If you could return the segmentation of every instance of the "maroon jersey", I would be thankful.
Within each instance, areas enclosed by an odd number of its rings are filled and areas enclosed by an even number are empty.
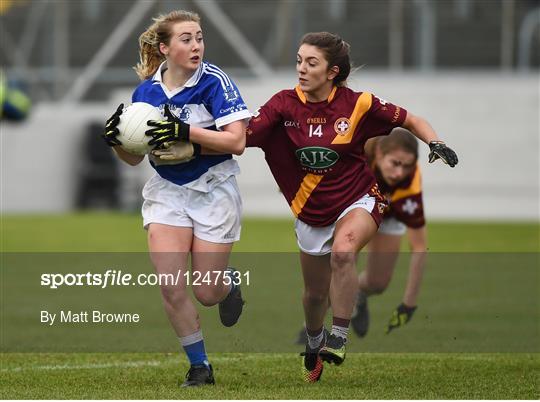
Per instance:
[[[420,167],[417,165],[413,173],[400,183],[395,186],[391,187],[386,184],[380,172],[376,167],[374,168],[375,176],[379,185],[380,192],[385,196],[389,205],[388,210],[384,213],[384,218],[393,217],[407,226],[411,228],[419,228],[425,226],[425,221],[422,194],[421,176]]]
[[[366,92],[356,92],[344,87],[334,88],[326,101],[310,103],[298,86],[293,90],[284,90],[276,94],[259,110],[259,114],[251,120],[247,132],[247,147],[261,147],[271,171],[282,192],[296,217],[311,226],[326,226],[334,223],[342,211],[369,192],[377,194],[375,178],[368,166],[364,150],[365,142],[372,137],[389,134],[392,129],[402,125],[406,117],[407,111]]]

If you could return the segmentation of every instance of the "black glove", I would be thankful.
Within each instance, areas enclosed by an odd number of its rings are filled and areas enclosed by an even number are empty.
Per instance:
[[[409,307],[402,303],[394,310],[391,317],[386,330],[386,334],[389,334],[393,330],[400,327],[410,321],[417,307]]]
[[[120,140],[116,137],[119,135],[119,131],[117,127],[119,123],[120,119],[120,115],[122,114],[124,107],[123,103],[120,104],[115,112],[106,122],[104,133],[103,132],[102,137],[108,145],[112,147],[112,146],[121,145]]]
[[[181,141],[189,141],[190,125],[173,116],[169,109],[169,105],[165,105],[164,113],[167,120],[158,121],[154,120],[149,120],[147,123],[148,126],[155,127],[145,132],[145,134],[153,138],[147,144],[159,147],[166,142]]]
[[[430,150],[429,159],[429,163],[433,163],[435,161],[440,158],[444,163],[452,167],[456,166],[458,163],[458,158],[455,152],[451,148],[447,147],[445,143],[441,141],[431,141],[429,144]]]

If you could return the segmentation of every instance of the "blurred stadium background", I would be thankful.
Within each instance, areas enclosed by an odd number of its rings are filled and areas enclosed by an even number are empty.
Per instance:
[[[169,398],[219,399],[223,398],[482,399],[539,399],[539,274],[540,0],[258,0],[135,0],[0,0],[0,56],[2,76],[29,95],[33,105],[26,121],[0,121],[0,260],[2,281],[0,396],[4,399]],[[120,102],[128,102],[138,81],[132,67],[138,62],[137,39],[154,15],[181,8],[200,12],[205,33],[206,60],[219,65],[232,76],[252,111],[278,90],[295,86],[295,54],[300,37],[306,32],[326,30],[338,33],[351,44],[354,63],[359,68],[348,81],[353,89],[370,91],[427,118],[461,158],[455,170],[439,163],[427,165],[427,146],[421,154],[430,248],[429,264],[416,318],[397,334],[385,337],[382,330],[401,295],[407,274],[408,254],[402,255],[391,288],[370,305],[372,329],[366,339],[351,338],[348,362],[342,367],[325,369],[324,381],[315,388],[304,387],[298,375],[299,360],[292,342],[303,319],[300,301],[302,289],[290,212],[269,173],[261,151],[249,149],[238,160],[243,172],[238,178],[244,202],[243,238],[236,247],[232,262],[243,269],[253,268],[253,286],[244,288],[248,303],[240,324],[226,333],[218,323],[215,309],[200,309],[220,387],[181,393],[173,385],[187,364],[172,352],[179,348],[160,305],[158,288],[107,289],[71,288],[52,291],[39,286],[39,272],[104,270],[118,259],[131,258],[144,273],[150,271],[139,211],[142,186],[153,170],[145,163],[135,168],[121,164],[99,137],[104,123]],[[147,323],[142,327],[44,327],[38,320],[40,309],[101,307],[108,309],[136,309]],[[261,350],[267,354],[221,353]],[[131,351],[135,354],[103,353],[109,351]],[[42,353],[76,351],[101,353]]]
[[[539,114],[540,4],[539,0],[349,0],[303,1],[198,0],[190,1],[149,0],[128,1],[82,0],[2,0],[0,8],[0,53],[2,69],[8,78],[23,84],[34,103],[29,117],[24,123],[1,123],[2,213],[60,213],[82,208],[117,208],[136,211],[139,207],[141,186],[152,171],[146,164],[136,168],[119,165],[98,137],[103,123],[121,101],[129,103],[131,92],[139,81],[131,68],[138,60],[137,39],[154,15],[183,7],[200,13],[205,33],[206,59],[220,66],[234,78],[252,111],[277,91],[295,86],[294,62],[298,41],[305,32],[324,30],[336,32],[351,43],[354,63],[360,67],[348,82],[355,90],[368,90],[427,118],[461,158],[456,170],[437,164],[427,167],[425,146],[421,161],[423,166],[427,218],[444,219],[539,221]],[[287,206],[278,191],[258,150],[249,150],[238,159],[243,172],[239,179],[247,216],[291,216]]]

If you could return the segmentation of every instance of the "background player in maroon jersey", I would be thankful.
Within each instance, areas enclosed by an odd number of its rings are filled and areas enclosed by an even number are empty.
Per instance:
[[[340,365],[345,359],[345,345],[358,287],[356,268],[356,255],[376,233],[386,206],[366,159],[363,147],[369,138],[389,134],[393,128],[403,126],[431,147],[430,162],[440,158],[452,167],[458,162],[455,153],[441,141],[427,121],[367,92],[355,92],[345,86],[351,68],[348,44],[337,35],[322,32],[306,34],[301,41],[296,66],[299,82],[295,90],[283,90],[272,97],[251,121],[247,131],[247,145],[261,148],[274,177],[297,219],[295,224],[305,288],[303,301],[308,338],[303,367],[305,380],[311,382],[319,380],[322,373],[322,360]],[[328,304],[330,297],[333,314],[332,332],[326,338],[323,324]]]
[[[384,292],[392,277],[399,254],[401,238],[407,232],[411,252],[410,256],[409,275],[405,292],[401,304],[394,310],[387,327],[387,333],[409,321],[416,309],[416,303],[423,274],[426,248],[427,244],[421,182],[420,169],[417,163],[418,155],[418,144],[416,138],[405,129],[395,128],[389,136],[375,138],[368,141],[365,148],[369,163],[375,174],[381,192],[387,200],[389,207],[376,235],[372,238],[367,247],[369,251],[366,267],[359,277],[359,291],[356,309],[351,321],[354,331],[361,337],[366,335],[369,324],[369,316],[367,306],[367,297]]]
[[[426,234],[420,171],[417,161],[418,157],[418,142],[412,134],[403,128],[396,128],[387,136],[376,137],[368,141],[365,148],[369,164],[375,175],[380,190],[389,204],[377,233],[367,245],[368,253],[366,267],[359,277],[359,291],[356,308],[351,320],[352,327],[357,335],[362,337],[367,334],[369,323],[369,313],[367,307],[367,297],[384,292],[391,280],[398,257],[402,237],[407,232],[411,253],[408,282],[402,302],[393,312],[387,327],[387,333],[409,321],[416,309],[416,303],[423,275],[426,245]],[[297,343],[305,344],[306,340],[305,328],[301,328]]]

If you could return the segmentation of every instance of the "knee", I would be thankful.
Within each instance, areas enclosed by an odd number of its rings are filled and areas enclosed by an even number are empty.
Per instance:
[[[341,270],[351,266],[355,266],[355,253],[352,249],[341,244],[338,244],[333,247],[332,251],[331,260],[331,266],[333,270]]]
[[[166,305],[175,306],[181,304],[189,297],[185,289],[177,286],[161,286],[160,288],[163,300]]]
[[[380,294],[384,292],[388,286],[389,282],[389,279],[385,278],[369,278],[368,276],[366,283],[370,294]]]
[[[329,295],[328,291],[313,291],[305,290],[303,297],[304,303],[310,305],[322,305],[320,304],[328,303],[328,299]]]
[[[202,286],[193,286],[192,288],[196,299],[204,306],[208,307],[213,306],[219,302],[220,302],[220,293],[218,287]]]
[[[359,240],[353,231],[347,231],[345,232],[341,232],[338,236],[334,241],[332,249],[333,252],[354,252],[357,244]]]

